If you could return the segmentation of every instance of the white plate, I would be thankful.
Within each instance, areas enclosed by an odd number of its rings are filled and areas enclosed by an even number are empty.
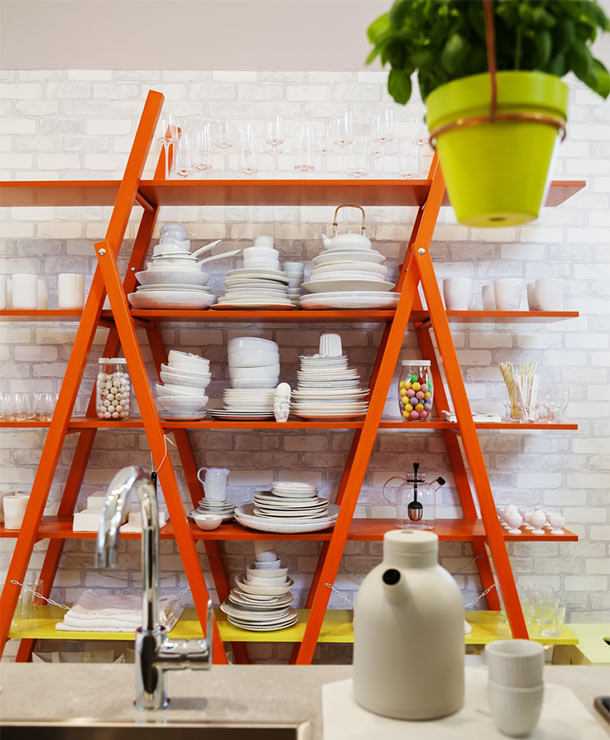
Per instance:
[[[263,269],[249,269],[243,268],[231,270],[227,273],[227,278],[239,278],[267,279],[288,284],[289,280],[282,271]]]
[[[386,276],[381,276],[365,271],[356,271],[350,270],[346,267],[342,267],[342,269],[321,273],[316,270],[312,271],[309,280],[313,282],[321,282],[352,281],[357,282],[364,281],[368,283],[369,281],[383,283]],[[383,290],[383,288],[378,289]]]
[[[154,270],[141,271],[136,273],[136,277],[141,285],[145,286],[149,285],[170,284],[174,284],[204,286],[209,281],[210,275],[199,270],[178,270]]]
[[[260,625],[249,625],[233,618],[228,615],[226,620],[234,626],[247,631],[262,632],[271,632],[276,631],[294,626],[298,621],[298,615],[289,618],[284,622],[273,625],[266,626]]]
[[[400,294],[393,292],[384,292],[371,291],[363,293],[343,292],[333,292],[312,294],[301,298],[301,304],[304,309],[390,309],[397,306]]]
[[[305,419],[318,420],[325,420],[346,421],[365,418],[367,412],[355,412],[351,413],[341,412],[334,413],[316,412],[293,412],[295,416]]]
[[[172,284],[158,284],[142,285],[137,287],[136,290],[139,294],[145,294],[163,291],[182,292],[186,291],[210,294],[211,290],[207,286],[193,285],[186,285],[179,283]]]
[[[246,569],[247,575],[252,575],[256,577],[267,577],[271,578],[276,577],[286,576],[289,568],[264,569],[253,567],[250,564]]]
[[[302,521],[297,524],[285,524],[280,521],[269,521],[256,517],[250,517],[246,518],[236,515],[237,522],[243,526],[249,528],[259,531],[275,533],[290,534],[295,534],[319,531],[334,527],[335,519],[322,521],[312,520],[306,520]]]
[[[291,594],[287,594],[279,597],[270,597],[264,601],[255,601],[251,599],[251,595],[236,589],[232,589],[228,597],[231,603],[247,607],[252,611],[263,611],[267,610],[271,607],[284,607],[288,606],[293,602],[293,598]]]
[[[349,260],[343,261],[336,261],[326,264],[319,264],[312,270],[312,274],[322,275],[339,271],[358,272],[363,272],[380,277],[382,280],[386,277],[388,268],[384,265],[376,264],[372,262]]]
[[[218,410],[208,409],[211,416],[220,420],[236,421],[240,420],[259,421],[274,419],[273,413],[265,414],[238,413],[234,412],[219,412]]]
[[[369,263],[381,264],[385,259],[384,255],[374,250],[363,250],[346,249],[342,250],[327,250],[313,258],[314,265],[320,265],[351,260]]]
[[[272,490],[287,490],[293,492],[300,492],[308,494],[313,493],[317,493],[317,486],[299,481],[276,481],[271,484]]]
[[[366,280],[361,279],[353,280],[332,280],[311,280],[303,284],[303,288],[312,293],[341,292],[351,292],[370,291],[381,292],[394,291],[395,284],[374,279]]]
[[[294,581],[288,577],[286,585],[278,586],[255,586],[248,583],[242,574],[236,575],[236,582],[240,589],[248,593],[260,595],[273,596],[282,595],[289,592],[294,587]]]
[[[241,505],[236,507],[236,515],[247,520],[259,520],[260,517],[254,514],[254,504],[250,503],[250,504]],[[334,520],[338,515],[340,506],[333,504],[328,504],[328,516],[326,517],[326,521]],[[298,522],[285,522],[290,525],[299,526]]]
[[[280,607],[269,609],[265,611],[255,610],[250,611],[246,605],[234,604],[227,599],[220,605],[220,609],[226,614],[246,622],[263,623],[282,621],[288,616],[290,610],[289,607]]]
[[[298,400],[323,399],[349,399],[363,397],[369,393],[368,389],[337,390],[327,389],[317,389],[301,390],[292,390],[292,396]]]
[[[128,295],[129,302],[134,308],[139,309],[173,308],[180,309],[205,309],[210,307],[216,300],[216,295],[193,291],[151,291],[149,292],[136,292]]]

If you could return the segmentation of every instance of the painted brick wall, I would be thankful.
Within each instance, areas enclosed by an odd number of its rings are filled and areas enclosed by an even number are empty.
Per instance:
[[[610,107],[572,80],[569,136],[555,164],[555,176],[588,179],[588,188],[558,209],[545,209],[535,225],[495,230],[469,229],[456,225],[451,212],[445,208],[435,232],[432,253],[439,278],[455,275],[472,276],[480,308],[480,285],[504,275],[531,280],[550,275],[565,279],[566,307],[582,312],[579,319],[547,325],[452,325],[473,409],[501,412],[505,391],[497,363],[537,360],[544,388],[569,388],[568,420],[580,423],[579,432],[481,433],[481,441],[497,503],[538,504],[564,509],[569,527],[580,535],[579,543],[524,543],[509,546],[519,584],[550,583],[567,604],[571,621],[606,621],[610,610],[608,492],[610,485],[610,400],[608,331],[610,322]],[[168,110],[177,115],[261,122],[274,112],[285,116],[292,130],[305,118],[318,125],[350,107],[362,133],[373,108],[388,104],[383,73],[46,71],[0,72],[0,179],[100,179],[120,176],[147,89],[164,91]],[[192,432],[198,463],[230,467],[230,498],[246,503],[255,489],[283,476],[317,483],[323,495],[334,495],[350,440],[350,432]],[[110,209],[1,208],[1,273],[32,271],[49,276],[52,307],[58,272],[80,271],[90,280],[95,264],[91,243],[103,236]],[[329,227],[333,212],[326,208],[230,208],[165,208],[160,221],[183,221],[196,247],[221,236],[228,245],[245,246],[255,234],[274,234],[284,258],[310,260],[320,249],[318,234]],[[58,390],[75,331],[70,324],[1,324],[0,330],[1,391]],[[430,476],[443,475],[449,480],[439,499],[439,516],[458,516],[459,506],[439,433],[408,434],[387,431],[379,434],[357,510],[357,516],[391,516],[393,512],[380,495],[384,481],[419,460]],[[315,352],[320,328],[248,325],[225,327],[170,324],[164,331],[167,346],[202,352],[212,360],[211,398],[219,398],[227,383],[226,340],[247,333],[276,339],[281,345],[282,379],[294,380],[299,354]],[[118,571],[93,570],[92,542],[70,541],[53,594],[59,601],[72,602],[86,586],[120,591],[139,590],[139,547],[123,541]],[[80,499],[103,489],[116,469],[130,463],[150,464],[146,436],[129,431],[99,433]],[[1,430],[0,441],[1,488],[26,488],[31,484],[45,432]],[[397,260],[414,217],[413,209],[379,208],[368,211],[369,232],[396,275]],[[352,542],[347,545],[331,606],[341,607],[350,601],[362,577],[380,558],[379,544]],[[367,377],[380,336],[378,326],[336,326],[351,362]],[[296,581],[297,601],[302,604],[316,561],[318,544],[296,541],[276,548]],[[456,575],[468,603],[481,592],[469,545],[448,542],[441,547],[443,565]],[[186,585],[174,543],[162,542],[163,589],[169,593]],[[251,543],[228,543],[223,547],[230,572],[237,573],[252,556]],[[52,489],[50,511],[64,484],[76,440],[68,438]],[[286,659],[286,649],[264,644],[251,649],[255,660]],[[89,364],[77,407],[82,413],[95,375],[95,357]],[[397,134],[406,135],[407,115],[420,115],[421,103],[397,112]],[[0,578],[4,579],[14,541],[0,539]],[[40,542],[31,560],[29,576],[40,568],[47,544]],[[318,655],[327,662],[346,659],[346,652],[331,646]],[[211,286],[220,289],[227,263],[215,265]],[[293,160],[288,152],[279,156],[278,167],[290,177]],[[93,354],[101,353],[106,331],[98,331]],[[414,337],[407,334],[403,356],[413,353]],[[341,167],[339,157],[329,157],[329,172]],[[385,413],[396,414],[393,390]],[[130,223],[128,239],[135,235],[135,222]],[[397,163],[388,156],[388,170]]]

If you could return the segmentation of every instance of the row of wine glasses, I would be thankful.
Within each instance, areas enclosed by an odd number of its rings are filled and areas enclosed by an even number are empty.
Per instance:
[[[57,401],[58,394],[54,393],[43,393],[5,392],[0,394],[0,420],[5,421],[51,421]]]
[[[343,175],[352,178],[395,176],[403,178],[420,178],[422,174],[424,148],[428,142],[422,117],[410,117],[398,135],[393,109],[385,109],[371,117],[368,133],[362,133],[363,124],[355,126],[350,110],[333,120],[307,123],[287,122],[280,115],[273,116],[264,122],[238,122],[228,119],[206,123],[193,119],[181,121],[169,116],[162,120],[159,140],[165,150],[166,172],[179,178],[203,176],[212,169],[227,173],[236,170],[247,177],[252,177],[263,171],[279,172],[290,168],[303,177],[316,170],[324,172],[340,170]],[[173,150],[173,162],[169,155]]]

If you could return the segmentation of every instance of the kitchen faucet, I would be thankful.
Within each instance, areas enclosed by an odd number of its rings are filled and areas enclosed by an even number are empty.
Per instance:
[[[97,538],[96,551],[96,567],[112,567],[116,565],[119,530],[123,519],[126,503],[133,488],[137,492],[140,502],[142,522],[142,576],[143,582],[142,625],[136,632],[135,641],[136,663],[136,707],[142,709],[158,709],[167,707],[169,701],[166,695],[164,675],[165,671],[189,668],[202,670],[211,668],[213,647],[212,602],[208,600],[206,639],[174,640],[168,638],[165,629],[160,623],[159,534],[158,511],[155,488],[148,474],[139,466],[129,466],[120,470],[113,478],[108,488]]]

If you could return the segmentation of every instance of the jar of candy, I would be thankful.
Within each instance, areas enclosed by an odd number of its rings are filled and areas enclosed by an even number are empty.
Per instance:
[[[100,358],[98,362],[99,366],[96,387],[96,412],[98,418],[108,420],[121,420],[129,417],[130,413],[131,391],[131,383],[124,358]]]
[[[431,363],[427,360],[403,360],[399,382],[399,407],[401,416],[408,421],[423,421],[430,418],[432,412],[433,394],[433,384],[430,367]]]

